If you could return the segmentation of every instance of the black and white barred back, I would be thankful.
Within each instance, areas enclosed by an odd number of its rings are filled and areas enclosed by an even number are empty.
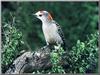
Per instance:
[[[61,46],[65,51],[66,49],[66,42],[63,31],[62,30],[60,26],[57,22],[53,20],[52,22],[55,23],[58,29],[58,33],[60,36],[63,42],[61,45]]]

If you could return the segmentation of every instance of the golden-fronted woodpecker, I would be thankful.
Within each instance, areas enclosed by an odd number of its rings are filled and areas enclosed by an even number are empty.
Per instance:
[[[38,19],[40,19],[42,22],[42,28],[45,38],[47,45],[61,45],[61,48],[62,46],[65,51],[65,40],[64,35],[61,29],[61,28],[57,22],[53,20],[53,19],[50,13],[46,11],[39,11],[34,14]]]

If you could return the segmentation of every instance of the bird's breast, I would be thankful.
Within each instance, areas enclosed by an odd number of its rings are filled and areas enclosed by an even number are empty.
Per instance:
[[[61,40],[61,39],[58,33],[57,32],[57,27],[54,25],[43,25],[42,29],[43,27],[43,31],[46,41],[50,43],[55,43],[60,40]]]

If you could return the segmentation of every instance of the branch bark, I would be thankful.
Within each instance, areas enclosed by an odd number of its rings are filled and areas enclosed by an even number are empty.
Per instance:
[[[16,59],[15,60],[8,70],[4,73],[9,74],[15,74],[28,73],[32,73],[33,71],[40,70],[46,70],[51,68],[52,66],[51,62],[50,61],[50,51],[51,51],[49,47],[48,46],[44,46],[44,47],[39,49],[34,52],[31,52],[31,51],[23,53],[23,54]],[[67,64],[66,61],[64,61],[65,57],[63,57],[64,59],[62,59],[61,64],[61,65],[65,67],[66,66],[68,66],[68,62]]]

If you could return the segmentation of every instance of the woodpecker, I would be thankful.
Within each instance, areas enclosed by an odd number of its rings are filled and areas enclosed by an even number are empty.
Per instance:
[[[54,20],[53,19],[50,13],[46,11],[40,11],[36,12],[35,14],[32,14],[42,21],[42,28],[45,38],[47,45],[59,45],[65,50],[66,49],[65,46],[65,40],[64,35],[61,28],[59,24]]]

